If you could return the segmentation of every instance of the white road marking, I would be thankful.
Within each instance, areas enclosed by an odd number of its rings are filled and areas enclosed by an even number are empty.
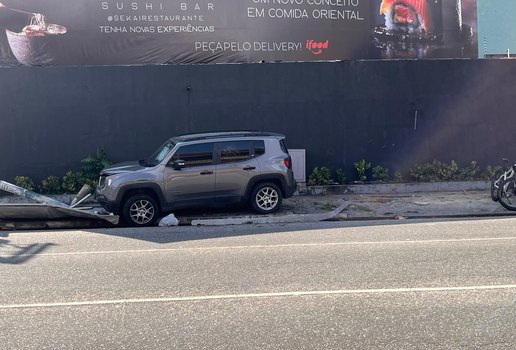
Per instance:
[[[320,243],[307,243],[285,244],[257,245],[224,246],[204,247],[192,247],[170,248],[144,249],[117,250],[95,251],[48,253],[21,254],[16,257],[31,256],[36,256],[40,257],[49,256],[90,255],[99,254],[117,254],[140,253],[180,252],[191,251],[226,250],[255,249],[289,248],[306,247],[317,247],[340,246],[369,245],[385,245],[408,244],[454,243],[473,242],[485,242],[508,241],[516,240],[516,237],[493,237],[489,238],[476,238],[454,239],[430,240],[379,241],[367,241]],[[8,251],[0,252],[0,256],[7,257],[11,256]]]
[[[127,304],[158,303],[169,302],[181,302],[238,299],[270,298],[279,297],[319,296],[336,295],[365,294],[408,293],[442,292],[500,290],[505,289],[516,289],[516,284],[510,285],[465,286],[453,287],[439,287],[417,288],[392,288],[382,289],[334,290],[312,291],[299,291],[268,293],[258,293],[236,294],[199,296],[150,298],[132,299],[101,300],[68,302],[44,303],[22,304],[0,305],[0,310],[5,309],[66,307]]]

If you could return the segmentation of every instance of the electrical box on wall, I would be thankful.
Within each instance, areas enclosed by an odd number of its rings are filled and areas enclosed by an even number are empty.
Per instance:
[[[295,180],[299,183],[306,183],[306,154],[305,149],[289,149],[289,153],[292,159],[292,167],[294,175]]]

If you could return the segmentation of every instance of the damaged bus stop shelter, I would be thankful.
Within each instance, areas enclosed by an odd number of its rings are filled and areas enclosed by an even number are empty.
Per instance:
[[[91,196],[91,188],[85,185],[70,204],[65,203],[12,184],[4,181],[0,180],[0,190],[2,190],[23,198],[24,203],[0,203],[0,229],[33,229],[56,228],[99,227],[107,227],[118,224],[119,217],[111,214],[106,214],[92,207],[80,207],[84,200]]]

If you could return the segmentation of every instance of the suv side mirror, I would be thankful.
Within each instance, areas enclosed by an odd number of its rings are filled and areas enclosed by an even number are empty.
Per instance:
[[[180,170],[186,167],[185,161],[184,160],[178,159],[173,162],[172,167],[176,170]]]

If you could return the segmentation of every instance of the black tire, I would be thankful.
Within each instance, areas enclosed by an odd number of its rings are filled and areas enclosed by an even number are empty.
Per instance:
[[[516,178],[512,177],[505,180],[500,184],[497,192],[499,199],[499,203],[505,208],[512,211],[516,211],[516,194],[515,179]]]
[[[498,181],[504,172],[502,169],[498,169],[494,174],[492,178],[491,179],[491,196],[492,200],[496,202],[497,201],[499,200],[498,189]]]
[[[260,183],[255,186],[252,192],[250,200],[251,205],[254,211],[260,214],[267,214],[275,212],[281,207],[282,201],[282,193],[279,187],[273,183]]]
[[[154,198],[146,194],[137,194],[128,198],[124,203],[122,211],[122,217],[125,223],[131,226],[140,227],[151,226],[155,224],[159,216],[159,208]]]

